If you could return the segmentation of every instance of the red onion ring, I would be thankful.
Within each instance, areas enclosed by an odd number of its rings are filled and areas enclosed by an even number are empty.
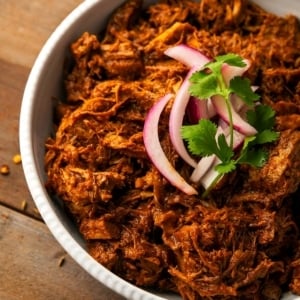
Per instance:
[[[180,190],[189,195],[194,195],[198,193],[192,186],[188,184],[185,180],[174,168],[166,156],[162,148],[159,140],[158,127],[160,116],[164,108],[173,96],[172,94],[166,94],[151,108],[146,117],[143,130],[143,134],[144,144],[147,152],[150,159],[154,165],[159,171],[172,185],[176,187]]]
[[[192,173],[190,177],[190,180],[195,183],[199,182],[205,174],[206,174],[213,164],[216,158],[216,156],[214,155],[209,155],[211,156],[206,156],[201,158]]]
[[[191,68],[195,66],[201,66],[201,68],[207,63],[211,60],[197,50],[191,47],[184,44],[180,44],[169,48],[165,50],[164,54],[178,61]]]
[[[206,99],[202,100],[192,96],[189,100],[187,105],[186,110],[187,117],[190,123],[192,124],[196,124],[198,123],[200,119],[207,119],[209,118],[208,111],[208,104]]]
[[[232,105],[230,101],[229,103],[232,114],[232,117],[233,127],[240,132],[246,135],[247,136],[255,135],[258,131],[252,126],[244,120],[241,117],[236,111]],[[228,123],[229,123],[229,116],[227,110],[226,103],[223,97],[218,95],[212,97],[212,101],[216,110],[217,114],[224,120]]]
[[[217,177],[219,174],[215,169],[216,166],[221,163],[220,159],[217,157],[215,157],[215,159],[211,167],[201,179],[200,181],[202,186],[203,186],[206,191],[211,185]]]
[[[189,80],[192,74],[200,68],[194,66],[189,72],[185,78],[176,95],[170,114],[169,120],[169,124],[170,138],[173,145],[178,154],[181,156],[184,161],[190,165],[195,168],[197,164],[195,160],[191,157],[187,151],[181,136],[181,128],[186,109],[187,104],[190,98],[189,90],[190,84]]]

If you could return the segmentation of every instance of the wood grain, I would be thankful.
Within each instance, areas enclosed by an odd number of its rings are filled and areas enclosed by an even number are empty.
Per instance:
[[[30,69],[13,64],[0,59],[0,118],[1,122],[0,141],[0,165],[6,164],[10,170],[9,174],[6,176],[0,176],[0,203],[4,204],[17,210],[22,210],[22,204],[25,200],[27,204],[24,211],[30,215],[39,217],[36,211],[35,206],[27,189],[21,164],[16,165],[13,161],[13,156],[19,153],[18,126],[20,108],[23,89]]]
[[[33,65],[34,61],[42,46],[55,28],[66,16],[73,9],[83,1],[77,0],[33,0],[29,1],[23,0],[0,0],[0,25],[1,31],[0,40],[2,44],[0,48],[0,57],[9,62],[30,68]],[[5,41],[5,47],[3,47],[3,41]]]
[[[36,300],[57,299],[102,299],[119,300],[123,299],[99,283],[87,273],[68,256],[57,243],[46,228],[44,224],[8,209],[0,206],[0,298],[4,300],[32,299]]]
[[[0,174],[0,300],[15,300],[80,299],[119,300],[124,299],[113,292],[94,279],[67,255],[63,249],[53,237],[39,216],[26,185],[21,164],[15,164],[12,160],[15,154],[19,154],[19,115],[23,91],[30,71],[35,59],[44,43],[58,24],[82,1],[79,0],[0,0],[0,125],[0,168],[3,164],[8,165],[10,172],[5,176]]]

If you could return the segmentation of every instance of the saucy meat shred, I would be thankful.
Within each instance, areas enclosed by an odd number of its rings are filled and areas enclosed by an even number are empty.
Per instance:
[[[265,11],[254,3],[244,0],[203,0],[199,3],[188,0],[161,0],[145,9],[141,0],[128,0],[110,16],[106,30],[96,35],[85,31],[71,46],[72,63],[66,71],[65,82],[66,98],[56,105],[55,118],[55,135],[46,141],[45,165],[48,177],[46,185],[51,194],[59,197],[79,228],[91,255],[99,262],[123,278],[139,286],[179,293],[183,299],[279,299],[287,289],[300,295],[300,240],[299,231],[300,209],[299,200],[300,164],[300,31],[299,19],[291,15],[279,17]],[[268,146],[269,158],[266,164],[260,169],[243,166],[222,180],[206,199],[186,195],[169,184],[153,166],[146,154],[142,133],[146,114],[156,101],[166,93],[177,91],[188,71],[184,65],[163,55],[166,48],[177,44],[185,44],[197,49],[210,58],[232,52],[250,60],[251,66],[247,73],[253,85],[258,85],[262,103],[270,105],[276,112],[276,128],[280,133],[279,141]],[[162,115],[159,127],[160,140],[167,157],[187,181],[191,170],[175,152],[168,135],[168,117],[171,109],[169,104]]]

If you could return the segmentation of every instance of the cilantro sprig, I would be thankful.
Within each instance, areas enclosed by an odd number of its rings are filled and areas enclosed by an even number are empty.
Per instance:
[[[191,76],[190,80],[192,84],[190,90],[191,95],[205,99],[209,98],[215,95],[220,95],[227,99],[228,99],[231,93],[234,93],[241,97],[247,105],[251,106],[259,99],[259,95],[252,91],[251,86],[250,79],[239,76],[234,77],[230,82],[229,88],[226,84],[222,74],[222,67],[226,64],[231,66],[243,68],[246,64],[241,57],[235,54],[230,53],[225,55],[219,56],[216,57],[215,61],[209,62],[205,65],[203,69],[195,73]]]
[[[227,86],[222,74],[222,69],[225,64],[236,67],[244,68],[246,65],[242,58],[235,54],[231,53],[222,56],[218,56],[212,61],[206,64],[203,69],[193,74],[190,79],[191,84],[190,91],[191,95],[203,100],[218,95],[223,97],[226,105],[229,120],[230,136],[230,141],[228,144],[223,133],[216,137],[217,131],[217,125],[210,120],[206,119],[201,119],[198,124],[183,126],[181,130],[182,137],[187,143],[188,148],[191,153],[195,155],[204,156],[216,155],[221,161],[215,168],[219,174],[212,184],[215,184],[222,175],[234,171],[238,164],[248,164],[255,167],[262,167],[267,160],[268,154],[262,145],[276,141],[280,133],[273,131],[275,119],[275,113],[270,106],[255,103],[261,98],[252,90],[250,80],[240,76],[233,77]],[[247,115],[247,121],[258,131],[255,135],[246,137],[239,153],[236,153],[233,148],[233,128],[232,107],[230,101],[231,96],[233,93],[239,96],[249,108]]]

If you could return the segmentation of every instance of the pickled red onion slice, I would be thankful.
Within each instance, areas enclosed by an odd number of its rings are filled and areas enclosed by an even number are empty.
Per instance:
[[[197,163],[189,154],[184,144],[183,140],[181,136],[181,126],[182,126],[187,104],[190,98],[189,90],[190,84],[189,80],[192,74],[198,70],[198,67],[193,67],[189,72],[185,78],[176,95],[170,114],[169,120],[169,124],[170,138],[173,145],[177,153],[181,156],[183,160],[191,166],[196,168]]]
[[[184,44],[180,44],[169,48],[165,50],[164,54],[178,61],[191,68],[195,66],[201,66],[201,68],[207,63],[211,60],[197,50],[191,47]]]
[[[213,164],[216,158],[216,156],[214,155],[209,155],[211,156],[206,156],[201,158],[192,173],[190,177],[190,180],[195,183],[199,182],[204,175],[206,174]]]
[[[242,118],[235,110],[231,103],[229,101],[229,104],[231,107],[233,126],[234,128],[247,136],[255,135],[257,132],[257,130],[243,119]],[[221,96],[217,95],[212,97],[212,101],[216,110],[220,117],[228,123],[229,123],[229,117],[227,109],[225,99]]]
[[[162,148],[159,140],[158,127],[160,117],[163,110],[169,101],[173,96],[172,94],[166,94],[152,107],[146,117],[143,130],[143,134],[144,144],[147,152],[150,159],[154,165],[159,171],[172,185],[176,187],[180,190],[189,195],[194,195],[198,193],[192,186],[188,184],[185,180],[174,168],[166,156]]]
[[[204,118],[205,119],[209,118],[208,115],[208,102],[205,98],[205,100],[201,100],[197,98],[192,96],[189,100],[187,105],[186,110],[187,117],[190,123],[192,124],[196,124],[198,123],[200,119]]]

